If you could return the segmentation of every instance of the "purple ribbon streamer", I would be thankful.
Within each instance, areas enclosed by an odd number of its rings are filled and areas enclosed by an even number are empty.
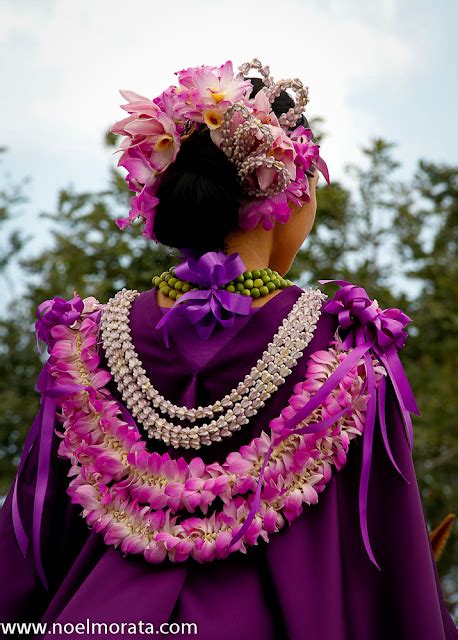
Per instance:
[[[408,485],[411,482],[407,479],[398,466],[394,458],[389,442],[387,431],[385,415],[386,384],[386,378],[384,377],[379,381],[378,394],[378,403],[379,413],[378,411],[381,432],[385,448],[392,464]]]
[[[204,254],[197,260],[190,257],[175,268],[175,272],[178,277],[208,288],[185,292],[157,323],[156,328],[163,328],[166,347],[169,348],[169,326],[172,319],[178,315],[184,315],[195,327],[201,339],[208,339],[218,323],[227,328],[233,325],[236,315],[249,315],[251,308],[252,298],[220,289],[222,285],[242,274],[245,270],[245,265],[237,252],[227,255],[220,251],[216,252],[211,251]]]
[[[375,427],[375,420],[377,401],[377,391],[375,379],[375,374],[370,354],[367,350],[364,356],[364,360],[366,375],[368,386],[369,399],[366,411],[366,417],[363,435],[362,470],[360,478],[359,493],[359,506],[360,528],[366,550],[371,560],[380,571],[381,569],[374,556],[369,538],[367,519],[367,502],[373,439]]]
[[[12,502],[12,511],[13,527],[18,544],[24,557],[27,553],[29,542],[20,514],[18,502],[18,484],[27,459],[39,434],[39,447],[36,482],[33,507],[32,532],[33,549],[36,569],[44,588],[48,590],[48,584],[43,567],[40,546],[40,541],[44,504],[49,477],[51,450],[57,402],[57,398],[85,389],[89,391],[91,388],[84,385],[75,384],[57,385],[49,369],[48,361],[43,367],[37,381],[36,389],[41,395],[41,406],[36,415],[27,437],[14,483]]]
[[[28,545],[28,538],[23,525],[19,510],[17,493],[18,489],[18,480],[22,473],[25,462],[29,455],[38,433],[40,427],[42,411],[41,405],[40,408],[37,412],[31,427],[29,431],[25,442],[18,469],[14,482],[12,502],[12,510],[13,528],[21,551],[24,557],[26,556]]]

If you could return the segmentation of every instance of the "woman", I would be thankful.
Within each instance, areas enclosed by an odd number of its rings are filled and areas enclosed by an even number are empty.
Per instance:
[[[299,80],[274,82],[267,67],[256,61],[241,66],[235,77],[230,61],[219,68],[203,66],[177,72],[178,82],[152,101],[130,91],[122,91],[128,116],[111,129],[124,137],[121,160],[132,196],[130,216],[116,221],[121,229],[140,216],[146,237],[181,251],[181,264],[153,279],[154,287],[141,293],[123,289],[104,305],[93,298],[44,301],[38,310],[37,337],[46,342],[50,356],[37,383],[43,401],[27,439],[18,475],[3,508],[0,521],[1,621],[39,621],[67,625],[64,637],[98,637],[139,637],[145,633],[171,632],[177,637],[302,640],[312,633],[325,640],[394,638],[436,640],[456,638],[456,629],[445,606],[431,549],[413,466],[410,413],[419,413],[397,353],[405,342],[408,317],[397,309],[381,310],[362,288],[342,281],[333,299],[317,287],[303,289],[284,278],[315,220],[317,172],[328,173],[303,115],[308,93]],[[251,67],[260,72],[261,78],[246,78]],[[285,90],[294,89],[295,101]]]

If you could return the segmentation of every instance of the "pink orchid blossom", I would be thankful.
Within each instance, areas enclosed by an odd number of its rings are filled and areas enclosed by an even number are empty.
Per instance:
[[[180,141],[174,120],[168,114],[163,112],[157,104],[150,100],[131,91],[119,91],[129,101],[127,105],[120,105],[124,110],[128,111],[131,115],[119,122],[115,123],[111,129],[113,133],[126,136],[121,148],[125,154],[127,150],[141,145],[144,153],[156,173],[162,173],[175,159],[180,145]]]
[[[199,110],[205,107],[212,107],[217,106],[223,111],[233,103],[246,97],[252,90],[252,85],[250,81],[241,80],[234,77],[232,61],[228,61],[219,68],[204,67],[198,67],[194,69],[189,69],[184,72],[180,72],[179,77],[180,84],[189,91],[188,98],[194,103],[193,107]]]

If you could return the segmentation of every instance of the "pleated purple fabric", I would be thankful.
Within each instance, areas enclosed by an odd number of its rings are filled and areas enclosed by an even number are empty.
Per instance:
[[[458,633],[445,604],[432,552],[411,456],[393,390],[388,383],[386,403],[387,428],[394,456],[411,485],[407,485],[393,468],[387,457],[377,423],[369,488],[368,523],[372,546],[383,571],[379,572],[366,555],[359,528],[358,495],[362,447],[360,438],[352,442],[345,468],[335,473],[316,505],[305,507],[302,515],[289,526],[244,554],[234,553],[229,558],[201,565],[192,560],[182,564],[149,565],[142,557],[124,557],[120,551],[105,545],[101,535],[90,530],[67,495],[69,461],[57,458],[58,437],[54,436],[50,479],[45,502],[41,547],[50,590],[46,593],[36,574],[32,554],[23,559],[13,532],[10,491],[0,515],[0,621],[92,622],[197,623],[198,635],[176,634],[175,638],[197,637],[201,640],[303,640],[314,637],[324,640],[450,640],[458,638]],[[282,291],[249,316],[238,317],[232,329],[216,330],[208,341],[201,340],[183,317],[174,319],[170,350],[165,349],[161,331],[154,329],[163,312],[157,305],[155,288],[144,292],[134,300],[130,317],[133,343],[154,386],[172,402],[189,406],[206,405],[225,395],[248,373],[303,290],[294,284]],[[323,311],[312,340],[291,375],[249,425],[236,434],[198,452],[206,462],[223,461],[228,452],[238,448],[260,433],[286,404],[295,383],[304,378],[308,353],[328,347],[336,328],[336,317]],[[37,447],[33,447],[19,484],[19,505],[27,532],[31,532],[32,507],[37,464]],[[196,453],[169,448],[154,441],[150,448],[189,459]],[[127,633],[109,637],[146,637]],[[109,390],[120,399],[112,382]],[[74,634],[61,637],[86,637]]]

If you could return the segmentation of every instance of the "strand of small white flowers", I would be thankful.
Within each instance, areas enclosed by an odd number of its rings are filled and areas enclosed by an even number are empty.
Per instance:
[[[131,303],[139,293],[135,290],[122,290],[105,305],[102,318],[102,341],[108,364],[115,380],[120,394],[139,423],[144,425],[150,437],[158,439],[175,447],[198,448],[231,435],[249,421],[279,387],[283,384],[312,338],[326,293],[310,288],[301,295],[256,364],[242,382],[221,400],[205,407],[189,408],[175,405],[166,400],[151,383],[132,343],[128,321]],[[191,422],[203,417],[214,418],[209,422],[198,426],[180,427],[159,414],[164,413],[182,420],[187,419]],[[223,413],[218,418],[214,419],[215,413]]]

